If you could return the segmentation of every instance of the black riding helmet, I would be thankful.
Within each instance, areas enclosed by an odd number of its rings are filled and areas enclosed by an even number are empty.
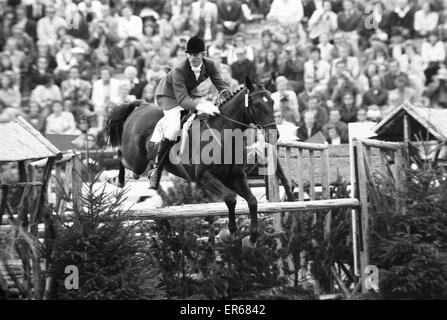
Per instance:
[[[205,44],[203,40],[199,37],[197,36],[193,36],[195,37],[190,38],[187,43],[187,47],[185,51],[187,53],[193,54],[200,53],[204,51],[205,51]]]

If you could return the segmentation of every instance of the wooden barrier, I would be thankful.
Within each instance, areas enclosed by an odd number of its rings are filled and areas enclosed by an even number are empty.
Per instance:
[[[129,209],[132,218],[136,220],[161,219],[196,218],[203,218],[211,216],[224,216],[228,215],[228,210],[225,203],[209,203],[205,204],[195,204],[143,210],[134,211],[133,209]],[[284,212],[304,212],[326,210],[337,208],[356,208],[360,206],[360,202],[356,199],[350,198],[345,199],[336,199],[309,201],[283,202],[264,202],[258,203],[258,213],[267,214],[274,214]],[[249,215],[247,202],[243,201],[238,201],[236,208],[236,215]]]
[[[358,225],[359,229],[360,247],[359,246],[360,260],[360,271],[362,291],[365,294],[368,290],[365,286],[365,275],[364,271],[369,264],[369,239],[371,219],[368,206],[370,202],[377,201],[378,192],[374,186],[373,170],[385,176],[391,176],[394,180],[398,190],[401,190],[403,183],[404,162],[403,153],[404,144],[368,139],[353,139],[355,174],[353,178],[354,192],[354,197],[358,199],[361,203],[359,221]],[[392,165],[390,165],[387,157],[387,153],[392,153],[394,160]],[[379,158],[376,162],[372,155],[375,150]],[[399,199],[396,199],[399,207]],[[355,247],[354,251],[358,250]]]

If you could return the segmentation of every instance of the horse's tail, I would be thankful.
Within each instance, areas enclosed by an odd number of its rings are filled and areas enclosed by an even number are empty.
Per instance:
[[[115,147],[121,145],[122,135],[123,131],[123,127],[126,120],[135,109],[141,105],[141,100],[137,100],[130,103],[126,103],[115,106],[111,110],[107,115],[106,120],[105,130],[105,134],[110,144]]]

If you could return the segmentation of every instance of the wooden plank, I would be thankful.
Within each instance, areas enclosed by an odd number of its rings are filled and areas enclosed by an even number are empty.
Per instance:
[[[328,150],[324,150],[320,153],[322,153],[322,162],[321,160],[322,169],[321,167],[322,173],[322,195],[323,199],[329,199],[330,197],[329,175],[329,157]],[[324,228],[324,239],[329,239],[331,231],[332,216],[332,212],[330,210],[326,215],[325,219]]]
[[[196,218],[214,216],[224,216],[228,214],[228,209],[224,203],[208,203],[204,204],[195,204],[153,209],[135,210],[131,208],[128,210],[130,214],[129,217],[133,220],[161,219]],[[360,206],[359,200],[352,198],[342,198],[340,199],[335,199],[308,201],[282,202],[262,202],[258,203],[258,213],[267,214],[276,214],[279,212],[304,212],[326,210],[338,208],[356,208]],[[238,201],[235,211],[237,215],[249,215],[247,202],[243,201]]]
[[[369,246],[368,248],[369,240],[369,221],[367,191],[367,180],[365,168],[365,161],[363,143],[362,141],[355,141],[357,157],[358,181],[357,181],[359,193],[358,197],[360,201],[361,205],[361,230],[362,240],[361,238],[362,245],[362,249],[360,253],[360,272],[362,279],[362,292],[364,293],[368,292],[364,285],[365,281],[364,280],[365,276],[364,271],[367,265],[369,265]]]
[[[301,148],[316,151],[328,149],[328,146],[324,144],[309,143],[303,142],[294,141],[292,142],[279,142],[277,143],[278,147]]]
[[[310,186],[309,192],[311,201],[312,200],[315,200],[315,167],[314,152],[313,150],[309,150],[309,164]]]
[[[29,181],[27,182],[21,182],[13,184],[0,184],[0,187],[4,186],[8,186],[10,188],[18,188],[26,186],[41,186],[44,184],[40,181]]]
[[[298,158],[298,179],[299,195],[299,199],[300,201],[304,201],[304,184],[303,165],[303,149],[299,149]]]
[[[395,151],[399,149],[401,144],[392,142],[387,142],[378,140],[368,139],[354,139],[362,142],[364,146],[374,147],[377,148],[384,149],[392,151]]]
[[[73,209],[74,211],[79,210],[80,210],[82,206],[81,197],[81,190],[82,186],[81,177],[81,164],[79,159],[77,156],[73,156],[72,159],[72,171],[71,175],[72,187],[72,193]]]

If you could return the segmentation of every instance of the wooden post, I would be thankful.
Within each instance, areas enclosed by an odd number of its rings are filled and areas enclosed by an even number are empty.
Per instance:
[[[361,211],[360,220],[362,249],[360,253],[360,272],[362,284],[362,294],[367,292],[365,285],[365,276],[364,271],[367,265],[369,265],[369,217],[368,210],[367,187],[367,179],[365,166],[364,147],[362,141],[355,141],[357,159],[358,181],[359,199],[361,203]]]
[[[330,197],[329,171],[329,152],[326,148],[326,150],[321,151],[322,177],[321,175],[322,181],[321,180],[322,185],[322,193],[323,199],[329,199]],[[324,238],[325,240],[329,239],[331,230],[332,213],[330,209],[326,215],[325,219],[324,234]]]
[[[280,201],[279,186],[279,181],[278,176],[276,171],[272,174],[267,169],[268,202],[275,202]],[[278,162],[274,165],[275,170],[277,168],[277,164],[279,162],[277,142],[277,138],[276,134],[269,134],[268,138],[268,142],[271,147],[270,150],[266,149],[267,160],[268,159]],[[274,227],[277,233],[283,231],[281,220],[281,213],[275,213],[274,216]],[[279,277],[284,277],[283,264],[281,257],[277,262]],[[282,248],[281,240],[277,237],[277,248],[278,250]],[[269,151],[271,151],[273,153],[270,157]]]
[[[409,158],[409,152],[410,134],[411,134],[410,129],[408,118],[408,116],[406,113],[404,116],[403,122],[403,126],[404,148],[404,155],[408,160]]]
[[[303,166],[303,149],[301,148],[299,148],[298,153],[298,177],[299,197],[299,201],[304,201],[304,185]]]
[[[81,175],[81,165],[80,161],[76,155],[71,158],[72,164],[72,174],[71,172],[72,187],[73,209],[74,211],[81,210],[82,206],[81,195],[82,188]]]

